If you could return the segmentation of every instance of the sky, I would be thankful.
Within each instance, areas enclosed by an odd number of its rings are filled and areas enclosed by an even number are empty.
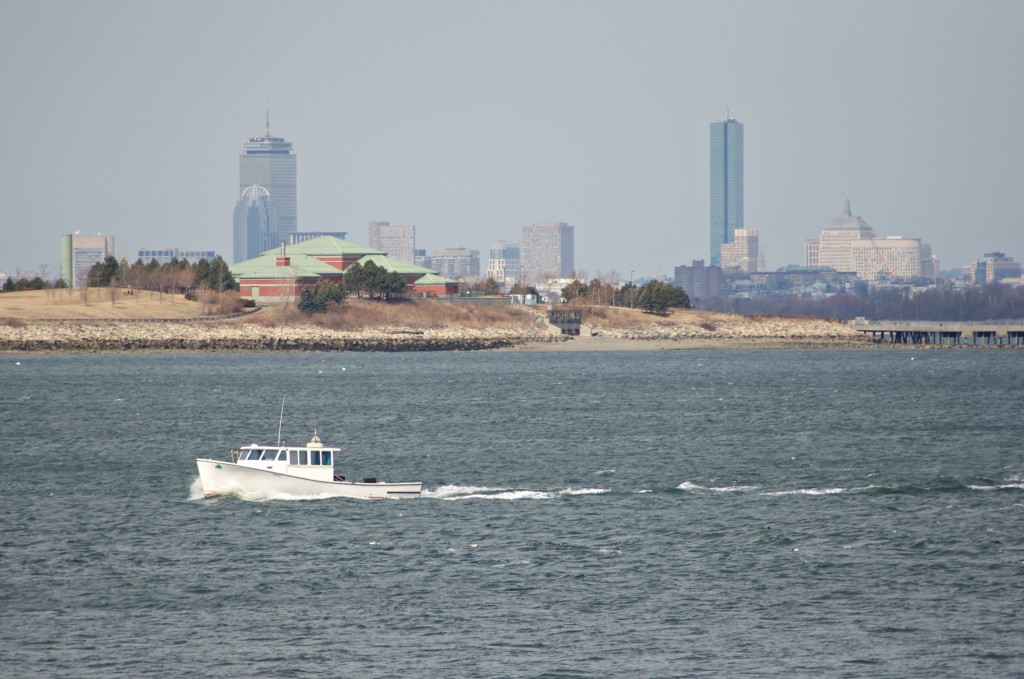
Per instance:
[[[139,247],[214,250],[231,260],[231,219],[238,192],[238,157],[246,138],[263,134],[268,101],[271,132],[292,142],[297,157],[299,230],[347,230],[350,240],[366,244],[369,220],[417,225],[417,248],[464,247],[481,250],[482,267],[495,240],[520,241],[523,226],[538,221],[563,221],[575,226],[575,265],[589,275],[672,276],[674,266],[709,257],[709,125],[733,110],[745,131],[745,222],[759,233],[769,270],[803,262],[803,243],[841,213],[846,197],[879,236],[899,235],[929,242],[945,271],[997,250],[1023,260],[1024,127],[1016,121],[1024,109],[1024,2],[870,1],[461,1],[201,2],[0,0],[0,272],[59,272],[61,233],[114,235],[118,256],[134,260]]]

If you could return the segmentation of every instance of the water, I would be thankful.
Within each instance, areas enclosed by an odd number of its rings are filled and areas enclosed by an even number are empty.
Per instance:
[[[1021,393],[1024,353],[1004,350],[877,351],[358,354],[0,355],[0,489],[0,675],[24,677],[215,676],[677,677],[681,676],[1024,677],[1024,535]],[[303,443],[315,425],[327,445],[341,445],[340,473],[425,482],[425,497],[404,501],[199,499],[194,457],[224,455],[232,445],[276,440],[281,395],[286,396],[285,440]]]

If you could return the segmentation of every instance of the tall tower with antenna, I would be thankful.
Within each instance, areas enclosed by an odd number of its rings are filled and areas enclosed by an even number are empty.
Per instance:
[[[297,230],[297,211],[296,156],[292,151],[292,143],[282,138],[271,136],[268,105],[266,112],[266,127],[262,136],[250,138],[243,144],[243,151],[239,158],[239,197],[252,186],[258,186],[265,189],[277,214],[277,228],[279,237],[284,238]]]

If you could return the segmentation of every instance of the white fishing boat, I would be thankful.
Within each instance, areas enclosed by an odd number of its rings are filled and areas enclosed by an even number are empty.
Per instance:
[[[230,460],[218,460],[197,457],[196,461],[204,496],[236,495],[261,498],[286,497],[344,497],[373,499],[418,497],[421,492],[422,482],[386,482],[367,477],[360,481],[350,481],[334,472],[334,462],[341,448],[325,447],[314,430],[313,438],[305,446],[251,444],[231,451]]]

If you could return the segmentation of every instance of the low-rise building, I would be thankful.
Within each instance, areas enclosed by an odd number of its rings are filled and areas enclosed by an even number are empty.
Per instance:
[[[375,249],[331,236],[322,236],[293,245],[265,251],[258,257],[232,265],[230,269],[238,282],[241,297],[260,302],[284,302],[297,300],[304,289],[312,290],[320,280],[343,282],[345,270],[357,262],[364,266],[369,262],[390,272],[396,272],[402,276],[412,294],[432,295],[441,297],[457,295],[457,281],[439,277],[433,271],[389,256]]]
[[[969,280],[975,285],[984,285],[1009,279],[1021,278],[1021,264],[1014,261],[1012,257],[1007,257],[1003,252],[993,252],[985,253],[983,257],[969,265]]]
[[[137,252],[137,258],[145,263],[148,263],[155,260],[159,265],[168,264],[174,259],[181,261],[186,261],[192,264],[197,264],[200,260],[205,259],[209,262],[217,257],[216,251],[207,251],[185,250],[177,248],[161,248],[157,249],[141,248]]]

